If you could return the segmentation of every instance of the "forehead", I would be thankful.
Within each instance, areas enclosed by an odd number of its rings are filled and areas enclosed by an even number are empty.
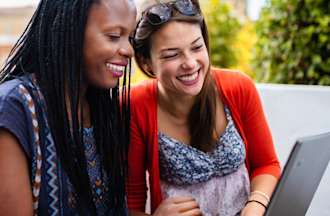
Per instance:
[[[156,45],[160,47],[161,48],[169,46],[175,46],[183,44],[189,44],[191,43],[199,37],[202,37],[202,34],[200,25],[196,23],[185,22],[181,21],[170,21],[163,26],[157,31],[153,33],[151,37],[152,45]]]
[[[123,13],[133,12],[136,13],[136,8],[135,4],[133,0],[99,0],[98,3],[98,5],[102,6],[107,9],[113,12],[116,11],[118,14]]]
[[[133,0],[100,0],[96,2],[98,3],[93,4],[90,11],[89,15],[89,19],[97,23],[101,24],[101,23],[113,26],[125,27],[126,28],[131,27],[134,25],[136,18],[136,8]]]

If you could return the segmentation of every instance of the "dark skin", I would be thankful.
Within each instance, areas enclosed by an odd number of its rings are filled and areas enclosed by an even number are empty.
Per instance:
[[[111,88],[116,85],[119,78],[112,75],[117,69],[112,66],[109,70],[105,63],[110,63],[114,65],[121,64],[121,67],[125,67],[129,59],[133,54],[133,50],[129,42],[129,36],[134,27],[135,23],[136,10],[132,1],[120,0],[101,0],[100,3],[92,6],[85,33],[84,57],[85,65],[87,69],[87,83],[84,83],[81,90],[82,94],[80,101],[84,110],[83,123],[84,127],[91,127],[90,108],[84,96],[85,91],[90,84],[102,88]],[[0,128],[0,177],[1,181],[0,188],[0,211],[1,215],[19,216],[33,216],[33,207],[32,192],[29,171],[29,161],[23,150],[19,141],[13,134],[4,128]],[[66,107],[70,107],[69,101]],[[71,113],[69,108],[68,113]]]
[[[4,129],[0,129],[0,177],[1,181],[0,194],[0,210],[1,214],[5,215],[18,216],[32,216],[33,212],[32,205],[32,193],[30,184],[28,163],[26,157],[18,141],[15,136],[8,131]],[[19,202],[19,208],[16,207]]]

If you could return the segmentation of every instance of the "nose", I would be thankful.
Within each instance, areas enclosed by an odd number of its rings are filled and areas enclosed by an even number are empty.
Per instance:
[[[125,57],[130,58],[134,55],[134,51],[132,46],[130,42],[128,41],[124,43],[124,45],[119,48],[119,54]]]
[[[193,69],[197,66],[197,62],[195,58],[191,55],[188,55],[186,54],[182,63],[182,68],[185,69]]]

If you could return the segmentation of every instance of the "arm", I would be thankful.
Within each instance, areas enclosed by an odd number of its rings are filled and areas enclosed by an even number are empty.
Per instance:
[[[251,185],[251,194],[248,200],[256,200],[248,203],[242,212],[242,215],[263,215],[265,208],[262,204],[267,205],[278,180],[280,173],[280,168],[279,164],[273,143],[271,133],[266,120],[259,95],[253,82],[248,79],[245,84],[246,88],[244,91],[246,92],[244,105],[245,109],[242,119],[243,124],[243,128],[246,138],[248,144],[247,148],[248,162],[250,167]]]
[[[154,213],[153,216],[170,216],[174,215],[179,216],[198,216],[202,215],[202,214],[197,203],[194,199],[195,198],[187,197],[172,197],[165,200],[163,200]],[[134,211],[130,211],[130,215],[133,216],[145,216],[150,214],[143,213]]]
[[[146,174],[146,156],[147,158],[146,151],[147,151],[145,142],[143,140],[141,132],[138,127],[138,123],[135,114],[134,110],[132,108],[131,126],[130,143],[129,147],[128,164],[128,173],[127,188],[128,206],[130,210],[138,211],[143,212],[145,211],[145,206],[147,197]]]
[[[11,133],[4,129],[0,128],[0,177],[1,181],[0,188],[0,210],[1,214],[5,215],[20,216],[28,216],[33,214],[32,203],[32,195],[30,182],[29,177],[29,172],[28,163],[26,157],[17,140]]]
[[[245,93],[244,98],[245,101],[240,105],[244,106],[240,108],[242,115],[242,124],[244,133],[246,138],[247,146],[247,155],[250,172],[250,178],[252,179],[259,175],[268,174],[274,176],[277,180],[280,175],[280,167],[273,142],[272,135],[270,130],[265,116],[260,98],[254,83],[248,79],[244,81],[245,88],[242,89]]]
[[[265,174],[261,175],[259,175],[253,178],[251,182],[251,194],[248,199],[249,200],[254,200],[258,201],[258,202],[252,201],[253,202],[248,202],[243,210],[241,215],[244,216],[252,215],[256,216],[260,215],[261,216],[264,214],[266,209],[262,204],[258,203],[259,201],[260,202],[267,206],[269,202],[269,199],[275,187],[278,179],[271,175]]]
[[[132,216],[145,216],[150,214],[142,213],[145,211],[146,195],[147,191],[146,184],[146,163],[145,161],[147,157],[146,153],[147,151],[141,133],[138,128],[136,120],[132,116],[131,127],[131,140],[129,154],[129,174],[127,184],[128,204],[129,210],[130,208],[129,214]],[[153,215],[156,216],[182,215],[189,216],[196,216],[201,215],[201,213],[197,203],[193,198],[189,197],[173,197],[162,201],[156,210]]]
[[[262,174],[264,175],[259,175],[253,178],[251,182],[251,192],[256,191],[260,191],[264,193],[270,198],[275,188],[276,184],[278,180],[274,176],[266,174]],[[259,194],[261,196],[258,198],[263,198],[263,196]],[[252,198],[254,195],[251,195]],[[254,194],[256,195],[258,194]]]
[[[143,128],[143,124],[146,120],[145,114],[138,113],[138,111],[143,112],[143,109],[136,111],[137,107],[141,108],[141,106],[136,106],[132,101],[131,118],[131,131],[129,151],[129,165],[127,186],[128,206],[130,215],[135,216],[149,215],[144,213],[147,196],[146,178],[147,160],[150,156],[148,153],[148,143],[147,134],[154,133],[149,127]],[[172,197],[162,201],[153,214],[153,216],[163,216],[178,215],[193,216],[201,215],[198,205],[194,199],[190,197]]]

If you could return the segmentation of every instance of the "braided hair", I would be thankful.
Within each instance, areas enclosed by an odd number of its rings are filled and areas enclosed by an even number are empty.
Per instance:
[[[0,73],[0,83],[18,76],[26,74],[34,74],[46,102],[47,110],[47,116],[59,159],[76,193],[78,208],[81,214],[96,214],[96,208],[94,203],[88,174],[82,134],[82,114],[77,114],[80,107],[79,99],[81,86],[84,80],[83,51],[84,34],[89,11],[93,3],[98,3],[97,0],[41,0],[37,8],[22,35],[12,49],[6,62]],[[126,208],[125,195],[125,183],[127,168],[127,156],[129,137],[129,103],[130,75],[131,63],[128,64],[122,82],[122,91],[119,91],[118,85],[111,89],[99,89],[95,87],[88,87],[86,97],[91,109],[91,120],[94,130],[94,135],[97,151],[104,169],[109,180],[109,193],[110,207],[116,215],[123,215]],[[69,99],[69,106],[65,99]]]

